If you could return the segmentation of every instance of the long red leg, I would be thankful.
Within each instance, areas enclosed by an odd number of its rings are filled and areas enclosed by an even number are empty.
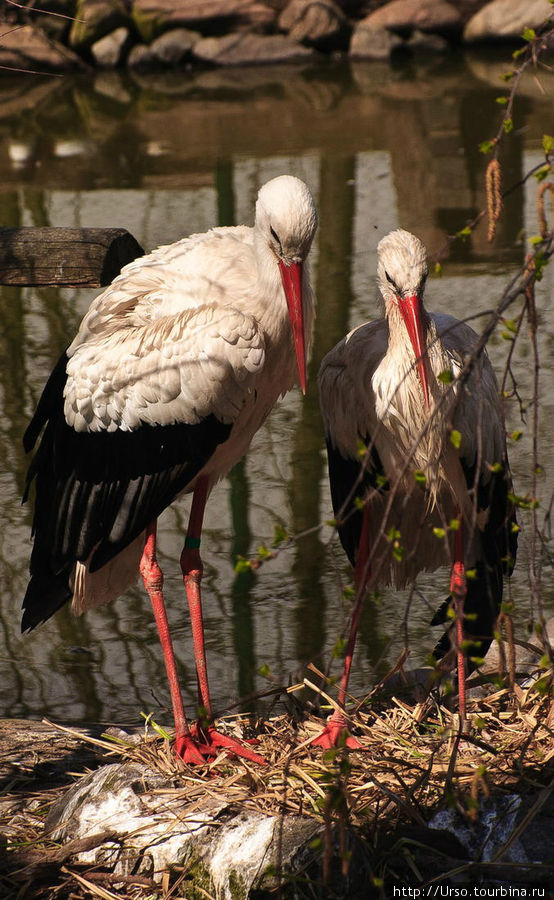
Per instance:
[[[339,686],[338,703],[340,710],[336,709],[324,730],[312,743],[325,748],[334,747],[343,743],[348,747],[354,749],[362,746],[356,739],[347,734],[347,722],[342,711],[345,707],[352,662],[365,592],[370,576],[369,552],[370,544],[369,504],[365,503],[363,510],[362,527],[354,573],[355,587],[356,591],[343,669]]]
[[[175,739],[177,752],[188,762],[204,763],[203,758],[196,748],[185,716],[172,642],[163,595],[163,574],[156,558],[156,532],[157,524],[155,519],[146,530],[146,541],[140,564],[140,572],[152,605],[167,674],[172,704],[175,727]]]
[[[451,590],[456,616],[456,636],[459,706],[459,714],[462,725],[465,721],[466,714],[465,658],[463,649],[464,635],[463,619],[464,615],[464,606],[467,587],[465,569],[463,524],[460,512],[459,519],[460,525],[455,533],[454,544],[454,557],[451,575]]]
[[[206,755],[215,756],[217,747],[228,749],[232,753],[258,763],[265,763],[264,759],[235,740],[216,731],[210,723],[213,717],[208,681],[201,594],[201,585],[203,566],[199,551],[204,513],[209,490],[209,480],[203,477],[197,479],[194,490],[186,538],[181,557],[181,566],[190,613],[193,644],[198,685],[199,703],[201,710],[201,718],[207,720],[198,723],[193,730],[199,736],[200,743],[214,749]]]

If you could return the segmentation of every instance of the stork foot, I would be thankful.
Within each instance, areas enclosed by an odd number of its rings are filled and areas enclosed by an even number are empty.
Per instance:
[[[350,749],[362,749],[362,744],[349,733],[345,719],[341,716],[332,717],[324,729],[316,738],[311,741],[311,746],[318,746],[324,749],[330,749],[342,747],[346,747]]]
[[[261,756],[237,740],[216,730],[214,726],[197,723],[191,727],[191,732],[187,735],[183,735],[175,739],[175,753],[186,762],[190,764],[204,765],[211,760],[215,759],[221,750],[225,750],[230,754],[258,764],[266,764],[266,760]],[[246,744],[252,741],[245,741]]]

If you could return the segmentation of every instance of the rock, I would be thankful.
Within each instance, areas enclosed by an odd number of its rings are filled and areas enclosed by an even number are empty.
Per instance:
[[[350,58],[357,59],[387,60],[395,49],[404,45],[403,39],[384,28],[380,28],[368,26],[363,22],[358,24],[352,35],[349,52]]]
[[[218,38],[205,38],[196,43],[193,49],[193,54],[196,59],[213,64],[230,66],[254,64],[304,62],[314,58],[314,51],[302,46],[282,35],[265,36],[245,33],[234,33]]]
[[[448,41],[443,37],[437,34],[426,33],[417,29],[414,30],[406,44],[407,48],[416,53],[443,53],[448,52],[450,45]]]
[[[415,28],[426,32],[453,33],[460,32],[462,28],[462,17],[459,11],[450,3],[445,0],[393,0],[361,20],[361,24],[374,28],[385,28],[408,35]]]
[[[175,66],[192,57],[192,48],[201,38],[200,33],[183,28],[176,28],[165,33],[153,41],[149,48],[156,61],[162,64],[170,66]]]
[[[293,40],[317,47],[321,49],[345,49],[350,32],[350,27],[346,17],[340,8],[333,0],[291,0],[282,12],[278,21],[279,28],[288,33],[289,37]]]
[[[549,0],[529,0],[523,4],[520,0],[494,0],[488,3],[467,22],[463,34],[463,40],[468,43],[491,40],[514,40],[520,38],[525,27],[538,28],[552,13],[552,6]]]
[[[170,28],[181,27],[197,28],[204,34],[219,33],[223,30],[236,30],[244,26],[256,31],[266,31],[275,23],[276,13],[269,5],[259,0],[135,0],[132,11],[133,19],[144,41],[149,44],[154,38]]]
[[[94,43],[91,47],[91,53],[94,61],[99,68],[114,68],[121,64],[124,59],[131,40],[130,33],[126,27],[120,27]]]
[[[30,25],[26,25],[12,30],[8,28],[4,30],[0,44],[0,66],[25,70],[36,70],[63,71],[83,67],[82,61],[71,51],[62,45],[49,39],[43,32]]]
[[[300,873],[305,862],[312,854],[308,846],[322,827],[315,819],[287,815],[284,819],[253,810],[240,803],[236,807],[209,791],[187,797],[182,783],[156,773],[142,765],[125,763],[107,765],[83,778],[55,803],[46,822],[46,833],[63,844],[99,835],[98,846],[80,852],[73,857],[77,863],[101,866],[116,874],[139,874],[161,882],[164,872],[186,864],[188,895],[194,895],[197,883],[216,897],[247,897],[251,890],[276,888],[276,871],[289,878]]]
[[[76,16],[69,35],[69,43],[71,47],[80,50],[84,50],[89,48],[103,37],[118,28],[130,26],[131,22],[129,15],[122,0],[79,0],[76,11]]]
[[[137,44],[132,47],[127,59],[127,67],[135,69],[145,69],[156,66],[159,62],[149,46],[145,44]]]

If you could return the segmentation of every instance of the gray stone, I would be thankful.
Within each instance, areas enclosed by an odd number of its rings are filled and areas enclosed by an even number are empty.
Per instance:
[[[278,21],[279,28],[288,33],[290,38],[296,41],[323,48],[344,46],[350,31],[350,27],[346,17],[340,8],[333,0],[291,0],[282,12]]]
[[[425,31],[445,33],[462,31],[462,16],[456,8],[445,0],[393,0],[361,20],[361,24],[376,28],[386,28],[409,34],[414,28]]]
[[[259,0],[135,0],[132,11],[133,19],[144,41],[149,44],[154,38],[170,28],[181,27],[190,27],[209,32],[215,29],[233,29],[244,27],[258,31],[266,31],[276,22],[276,12],[269,5]]]
[[[199,33],[183,28],[176,28],[165,33],[153,41],[150,46],[150,50],[156,59],[161,63],[165,65],[172,66],[178,65],[192,56],[192,49],[201,37]]]
[[[220,38],[205,38],[196,43],[193,49],[194,57],[205,62],[226,66],[273,63],[296,62],[304,62],[313,58],[315,52],[310,49],[302,46],[282,35],[265,36],[245,33],[233,33]]]
[[[252,889],[276,887],[275,872],[294,876],[311,855],[309,844],[322,827],[316,820],[305,817],[287,815],[285,819],[250,809],[240,803],[235,807],[225,799],[225,790],[207,790],[204,797],[194,796],[187,801],[186,782],[179,784],[179,779],[161,776],[142,765],[126,763],[107,765],[83,778],[53,805],[45,826],[49,837],[62,843],[96,835],[101,837],[97,847],[74,855],[75,862],[86,865],[101,865],[116,874],[143,874],[160,882],[167,871],[186,864],[191,880],[191,894],[195,894],[195,877],[204,891],[221,898],[247,897]],[[217,787],[215,778],[209,787]]]
[[[95,63],[101,68],[116,68],[123,60],[130,42],[130,34],[128,29],[124,27],[120,27],[93,44],[91,48],[91,53]]]
[[[136,44],[131,50],[127,59],[127,66],[130,68],[134,68],[139,69],[152,67],[158,64],[158,60],[150,47],[145,44]]]
[[[352,36],[349,53],[350,57],[354,59],[386,60],[390,58],[393,51],[404,44],[402,39],[385,28],[370,27],[361,21],[355,29]]]
[[[44,33],[30,25],[26,25],[13,30],[8,28],[4,30],[0,44],[0,65],[10,68],[22,69],[27,71],[32,70],[64,71],[83,67],[82,61],[72,51],[60,44],[49,39]]]
[[[537,28],[550,16],[554,16],[552,6],[547,0],[528,0],[524,3],[519,0],[492,0],[479,11],[467,22],[463,34],[464,42],[474,42],[496,40],[512,40],[520,38],[525,27]]]
[[[443,37],[437,34],[431,34],[415,29],[406,43],[407,48],[416,53],[444,53],[448,51],[450,47],[449,42]]]
[[[69,43],[71,47],[81,50],[88,49],[103,37],[119,27],[128,27],[131,23],[130,17],[122,0],[79,0],[76,11],[75,18],[69,36]]]

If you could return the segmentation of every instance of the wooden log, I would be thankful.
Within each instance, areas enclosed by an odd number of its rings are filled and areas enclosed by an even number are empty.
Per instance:
[[[0,284],[14,286],[102,287],[110,284],[124,265],[144,254],[144,250],[127,230],[120,228],[79,228],[24,227],[20,228],[0,228]]]

